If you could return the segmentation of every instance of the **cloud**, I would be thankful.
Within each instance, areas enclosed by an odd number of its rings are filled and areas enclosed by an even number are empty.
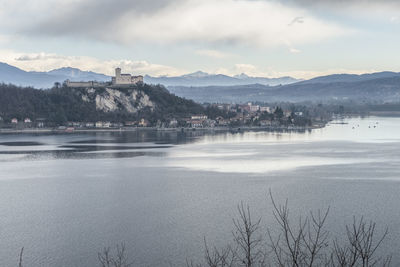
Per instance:
[[[7,43],[11,40],[10,39],[9,36],[0,34],[0,44]]]
[[[52,28],[62,30],[68,30],[65,28],[70,28],[78,30],[82,27],[86,29],[90,28],[94,29],[98,26],[103,26],[111,21],[125,14],[134,12],[138,14],[144,14],[156,11],[170,4],[179,2],[183,0],[120,0],[116,1],[112,0],[36,0],[32,1],[20,0],[15,0],[11,1],[0,1],[0,16],[8,14],[8,18],[12,20],[12,24],[18,23],[19,20],[25,22],[25,27],[32,23],[36,23],[50,18],[53,25],[45,25],[49,31]],[[8,10],[2,14],[1,10]],[[57,12],[54,12],[56,7]]]
[[[180,75],[188,72],[174,67],[160,64],[149,63],[149,62],[142,60],[130,60],[126,59],[116,60],[101,60],[93,57],[81,56],[68,56],[44,53],[45,52],[37,53],[22,53],[9,50],[0,50],[0,62],[4,62],[28,71],[47,71],[65,66],[77,68],[84,70],[88,70],[111,75],[116,67],[121,67],[124,72],[139,74],[143,75],[147,74],[155,76],[162,76]]]
[[[229,68],[219,68],[211,73],[229,75],[231,76],[244,73],[250,76],[257,77],[262,77],[262,76],[266,77],[266,73],[256,66],[252,64],[244,63],[238,63]]]
[[[254,75],[257,71],[257,67],[251,64],[235,64],[234,69],[235,73],[245,73],[250,75]]]
[[[306,5],[333,6],[341,6],[345,5],[346,6],[353,5],[374,6],[393,5],[397,5],[399,4],[398,0],[378,0],[380,1],[374,0],[317,0],[319,1],[311,0],[283,0],[282,2],[288,3],[292,3],[302,5]]]
[[[291,47],[290,49],[289,47],[289,52],[291,53],[298,54],[296,53],[301,53],[301,50]]]
[[[396,24],[400,23],[400,17],[396,16],[392,16],[390,19],[391,22],[395,24]]]
[[[297,23],[304,23],[304,18],[302,17],[297,17],[295,18],[287,25],[291,26]]]
[[[60,4],[59,10],[64,12],[40,12],[49,15],[42,15],[38,22],[29,27],[25,27],[24,32],[36,35],[61,36],[71,36],[125,44],[130,45],[140,42],[166,44],[176,43],[239,44],[264,47],[281,45],[288,42],[296,44],[315,42],[348,34],[349,30],[339,25],[319,19],[301,8],[286,6],[278,2],[270,1],[226,0],[157,0],[153,1],[143,0],[125,0],[116,2],[110,0],[90,1],[74,1],[70,0],[65,4]],[[292,23],[295,19],[297,23]]]
[[[213,58],[220,59],[231,57],[234,55],[227,53],[216,50],[198,50],[197,49],[196,54]]]
[[[42,52],[40,53],[23,54],[14,59],[16,60],[19,61],[35,61],[39,60],[58,59],[68,59],[68,57],[52,54]]]

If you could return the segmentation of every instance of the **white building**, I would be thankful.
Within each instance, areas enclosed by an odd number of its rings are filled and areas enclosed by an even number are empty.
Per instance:
[[[133,76],[130,74],[121,74],[121,68],[116,68],[115,71],[115,77],[112,77],[112,84],[115,85],[127,85],[132,84],[143,83],[143,76]]]
[[[251,112],[255,112],[259,111],[260,107],[259,105],[250,105],[250,110]]]
[[[195,120],[206,120],[208,117],[205,115],[195,115],[190,117],[192,118],[190,119]]]
[[[270,113],[271,112],[271,108],[269,107],[260,107],[260,112],[266,112]]]

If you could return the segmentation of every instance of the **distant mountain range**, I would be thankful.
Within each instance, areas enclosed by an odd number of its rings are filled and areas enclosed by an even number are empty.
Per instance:
[[[281,86],[269,86],[258,84],[235,86],[218,86],[196,87],[181,87],[183,86],[168,87],[169,91],[179,96],[192,99],[198,102],[241,103],[249,101],[259,101],[263,102],[286,101],[294,102],[307,101],[322,101],[324,102],[342,100],[350,100],[358,102],[400,102],[400,73],[388,72],[383,72],[379,73],[358,75],[349,75],[345,74],[324,76],[309,80]]]
[[[231,76],[220,74],[210,74],[200,71],[193,73],[175,77],[153,77],[146,75],[144,78],[144,82],[152,84],[162,84],[167,87],[172,86],[232,86],[237,85],[260,84],[273,86],[276,85],[281,85],[294,83],[300,81],[291,77],[270,78],[260,77],[251,77],[243,73],[239,75]]]
[[[308,80],[301,82],[304,84],[326,83],[348,82],[360,82],[379,79],[386,78],[400,77],[400,73],[386,71],[386,72],[371,73],[358,75],[354,74],[335,74],[326,76],[322,76],[318,77]]]
[[[110,81],[111,77],[106,75],[88,71],[83,71],[76,68],[65,67],[47,72],[28,72],[7,64],[5,63],[0,63],[0,82],[9,83],[22,86],[31,86],[37,88],[51,88],[55,82],[62,82],[68,79],[72,81]],[[291,77],[274,78],[254,77],[248,76],[244,73],[233,77],[220,74],[210,74],[199,71],[197,72],[180,76],[170,77],[163,76],[161,77],[154,77],[147,75],[144,78],[145,83],[152,84],[161,84],[165,86],[223,86],[242,85],[260,83],[258,84],[271,85],[288,84],[300,81]]]
[[[9,83],[22,86],[31,86],[37,88],[49,88],[53,86],[55,82],[62,82],[68,79],[72,81],[90,81],[88,80],[106,81],[111,80],[109,76],[88,71],[82,71],[78,69],[74,68],[67,67],[54,70],[47,72],[28,72],[7,64],[5,63],[0,63],[0,82]]]
[[[210,74],[200,71],[190,74],[173,77],[154,77],[146,75],[143,80],[149,84],[161,84],[167,87],[170,92],[182,97],[200,102],[241,103],[249,101],[262,101],[266,102],[277,101],[323,101],[338,100],[375,101],[384,101],[389,102],[400,101],[400,73],[392,72],[383,72],[359,75],[351,74],[338,74],[323,76],[301,81],[290,77],[273,78],[253,77],[242,74],[231,77],[226,75],[218,74]],[[45,72],[27,72],[4,63],[0,63],[0,82],[9,83],[25,86],[32,86],[36,88],[51,88],[55,82],[62,82],[68,79],[72,81],[88,81],[92,80],[103,81],[110,81],[112,77],[101,74],[67,67]]]

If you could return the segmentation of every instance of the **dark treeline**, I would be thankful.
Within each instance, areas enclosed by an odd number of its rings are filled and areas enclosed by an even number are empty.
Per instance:
[[[79,121],[81,122],[105,120],[119,122],[129,120],[137,120],[143,118],[152,121],[163,120],[167,118],[185,116],[192,114],[204,113],[205,109],[200,105],[192,101],[181,98],[171,94],[163,86],[154,86],[145,84],[133,86],[129,88],[117,88],[122,91],[133,90],[138,90],[149,96],[150,100],[156,104],[153,111],[146,107],[135,113],[131,113],[122,108],[115,112],[103,112],[96,109],[96,104],[95,100],[87,102],[82,99],[85,88],[70,88],[63,86],[57,87],[47,90],[40,90],[32,88],[24,88],[12,85],[0,84],[0,115],[3,119],[8,121],[14,118],[21,120],[25,118],[30,118],[34,120],[41,118],[59,125],[69,121]],[[102,89],[97,89],[100,94]]]

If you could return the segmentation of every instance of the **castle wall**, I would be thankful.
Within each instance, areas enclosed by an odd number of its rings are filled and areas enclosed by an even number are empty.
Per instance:
[[[129,75],[124,75],[116,76],[115,78],[116,84],[130,84],[132,83],[132,79],[131,75],[127,74]]]
[[[94,82],[95,81],[85,82],[76,82],[66,81],[66,85],[69,87],[105,87],[106,85],[106,83]]]
[[[143,77],[144,76],[132,76],[131,79],[131,83],[135,84],[139,83],[143,83],[144,82]]]

